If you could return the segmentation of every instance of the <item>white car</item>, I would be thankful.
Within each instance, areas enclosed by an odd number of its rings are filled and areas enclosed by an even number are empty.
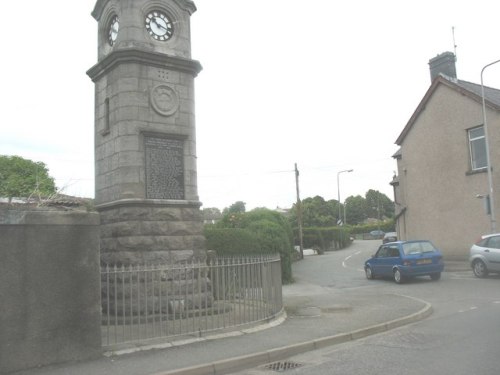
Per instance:
[[[384,244],[390,242],[394,242],[398,240],[397,237],[397,233],[395,232],[388,232],[387,234],[386,232],[383,238],[383,242]]]
[[[500,232],[495,234],[484,235],[470,248],[470,264],[475,276],[481,278],[486,277],[491,272],[500,273]]]

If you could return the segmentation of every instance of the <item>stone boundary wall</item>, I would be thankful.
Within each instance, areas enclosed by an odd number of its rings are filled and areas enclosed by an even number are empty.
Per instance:
[[[1,209],[0,216],[0,374],[56,363],[88,359],[101,356],[101,339],[100,324],[101,318],[99,236],[99,214],[74,211],[39,210],[27,211]]]

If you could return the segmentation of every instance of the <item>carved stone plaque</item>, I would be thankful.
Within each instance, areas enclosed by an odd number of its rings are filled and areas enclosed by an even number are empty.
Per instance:
[[[164,116],[169,116],[173,114],[177,111],[179,104],[179,99],[177,93],[170,87],[166,85],[162,84],[156,86],[151,89],[150,98],[152,106],[156,112]]]
[[[146,192],[146,198],[151,199],[168,199],[183,200],[185,196],[184,193],[184,144],[183,140],[152,136],[145,136],[145,146]]]

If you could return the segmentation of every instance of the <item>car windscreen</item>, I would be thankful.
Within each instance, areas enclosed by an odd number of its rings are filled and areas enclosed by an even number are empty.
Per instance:
[[[406,255],[415,254],[417,254],[429,252],[434,252],[435,248],[432,243],[431,243],[427,241],[423,241],[421,242],[411,242],[402,244],[403,250]]]

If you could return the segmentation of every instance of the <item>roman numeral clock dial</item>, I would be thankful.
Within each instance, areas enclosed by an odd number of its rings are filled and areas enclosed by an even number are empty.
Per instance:
[[[112,46],[113,46],[117,38],[119,29],[119,20],[118,16],[115,15],[111,20],[108,31],[108,43]]]
[[[174,31],[173,23],[168,16],[164,13],[160,11],[153,11],[146,16],[145,25],[146,28],[151,37],[159,41],[165,41],[169,40],[172,36]]]

